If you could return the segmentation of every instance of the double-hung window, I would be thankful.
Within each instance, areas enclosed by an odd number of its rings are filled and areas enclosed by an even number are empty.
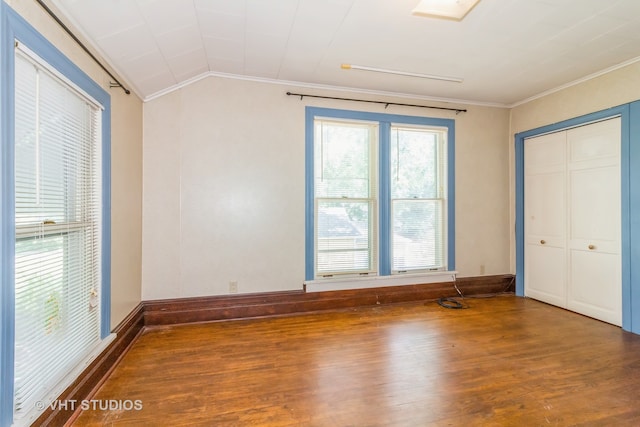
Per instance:
[[[317,119],[315,123],[314,164],[315,211],[316,275],[327,276],[344,273],[356,273],[363,274],[375,272],[377,267],[377,241],[376,234],[377,202],[377,169],[376,148],[377,124],[362,122],[348,122],[325,119]]]
[[[110,96],[3,3],[0,7],[4,25],[0,50],[10,72],[1,75],[3,103],[7,108],[2,116],[2,165],[0,177],[3,207],[0,217],[3,233],[0,259],[2,282],[1,315],[2,375],[0,425],[30,425],[114,337],[110,333],[110,286],[109,152]]]
[[[453,148],[454,120],[347,111],[307,107],[306,210],[306,281],[367,276],[381,277],[409,273],[424,273],[453,270]]]
[[[15,222],[16,226],[15,249],[15,416],[19,418],[39,401],[44,401],[47,393],[63,376],[81,360],[84,353],[100,342],[100,284],[101,156],[101,110],[95,102],[53,73],[33,56],[18,50],[16,54],[15,173]]]
[[[446,170],[447,130],[439,127],[413,126],[414,127],[392,125],[390,136],[390,156],[391,170],[389,182],[391,187],[390,208],[391,252],[391,271],[396,273],[420,270],[442,270],[447,268],[447,260],[445,253],[447,244],[446,235],[447,223],[443,215],[447,212],[446,201]]]

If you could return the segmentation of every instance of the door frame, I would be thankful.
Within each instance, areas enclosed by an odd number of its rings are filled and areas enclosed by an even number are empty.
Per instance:
[[[615,117],[621,117],[621,149],[620,153],[621,185],[621,234],[622,326],[624,330],[640,334],[640,186],[631,186],[630,182],[640,182],[640,100],[610,108],[515,134],[515,188],[516,280],[516,295],[524,298],[524,147],[525,139]]]

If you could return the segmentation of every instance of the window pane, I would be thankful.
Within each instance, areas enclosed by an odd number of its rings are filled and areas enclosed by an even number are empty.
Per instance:
[[[369,198],[375,183],[370,175],[371,160],[372,130],[369,124],[353,124],[317,121],[315,128],[314,158],[315,162],[315,197],[334,198]]]
[[[38,224],[46,220],[58,223],[83,221],[82,206],[89,202],[86,191],[91,189],[95,166],[95,153],[91,151],[91,141],[96,138],[96,111],[74,92],[30,62],[18,56],[16,60],[16,74],[22,77],[16,79],[16,100],[16,165],[15,180],[16,202],[16,226]]]
[[[443,204],[443,200],[394,200],[392,204],[392,219],[393,223],[392,248],[393,255],[392,268],[395,271],[435,268],[442,268],[444,259],[443,248],[444,237]]]
[[[438,168],[439,155],[438,150],[438,133],[431,130],[399,128],[395,127],[391,129],[390,148],[391,170],[391,184],[392,198],[437,198],[439,193]]]
[[[35,402],[83,357],[83,351],[99,339],[99,308],[91,305],[93,278],[84,276],[85,232],[74,232],[38,238],[21,239],[16,242],[15,325],[15,399],[17,416],[32,409]]]
[[[317,221],[317,272],[320,274],[367,271],[372,270],[373,246],[371,229],[372,209],[372,203],[368,201],[360,202],[333,202],[319,201],[316,215]]]

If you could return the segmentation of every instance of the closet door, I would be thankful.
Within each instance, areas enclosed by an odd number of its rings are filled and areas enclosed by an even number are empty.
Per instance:
[[[621,274],[621,187],[620,156],[621,126],[620,119],[618,118],[567,130],[569,219],[568,224],[568,257],[569,271],[567,307],[572,310],[617,325],[621,325],[622,319]]]
[[[566,132],[559,132],[529,139],[525,143],[525,198],[524,202],[525,220],[525,244],[524,287],[526,296],[566,308],[567,299],[566,226]]]

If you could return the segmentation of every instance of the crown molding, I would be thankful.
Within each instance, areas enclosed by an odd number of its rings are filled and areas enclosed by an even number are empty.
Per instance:
[[[483,102],[479,101],[450,98],[426,96],[396,92],[382,91],[355,88],[351,87],[316,84],[304,82],[274,79],[215,72],[206,72],[165,89],[154,93],[144,98],[142,102],[148,102],[190,85],[194,83],[209,77],[225,78],[232,79],[285,86],[344,92],[382,96],[434,102],[440,102],[459,105],[472,105],[488,107],[507,108],[507,104],[492,102]]]
[[[548,90],[505,106],[508,108],[514,108],[516,107],[544,97],[563,90],[580,84],[628,66],[640,61],[640,57],[636,57],[631,59],[607,68],[573,81]]]

